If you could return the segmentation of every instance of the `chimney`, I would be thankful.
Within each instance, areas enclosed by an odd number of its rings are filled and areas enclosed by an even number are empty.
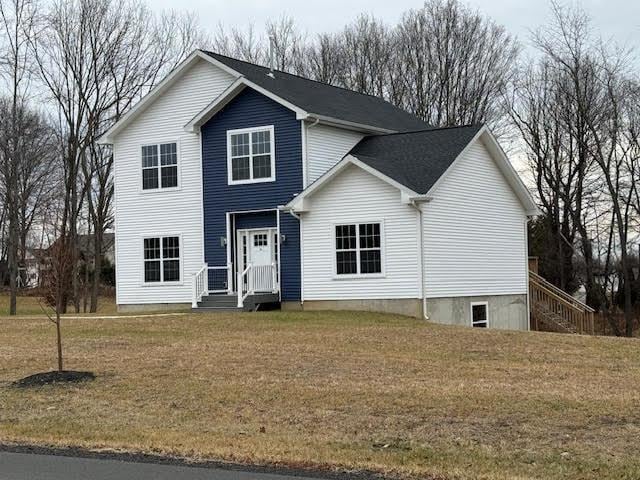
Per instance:
[[[274,75],[275,53],[275,40],[274,38],[271,34],[269,37],[269,65],[270,71],[268,74],[271,78],[275,78]]]

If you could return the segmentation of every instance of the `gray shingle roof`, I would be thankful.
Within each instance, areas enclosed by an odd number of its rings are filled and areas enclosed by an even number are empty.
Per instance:
[[[483,125],[472,125],[457,127],[435,128],[419,131],[382,135],[376,135],[363,138],[349,153],[361,161],[419,194],[426,194],[436,182],[480,130]]]
[[[424,129],[427,125],[417,117],[377,97],[358,93],[350,90],[326,84],[276,70],[273,77],[268,75],[269,69],[264,67],[203,50],[202,52],[221,62],[254,83],[309,113],[335,118],[341,120],[394,131],[402,131]]]

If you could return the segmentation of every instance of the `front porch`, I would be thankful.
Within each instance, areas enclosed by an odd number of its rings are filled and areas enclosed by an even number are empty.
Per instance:
[[[263,303],[279,303],[281,298],[280,277],[280,249],[282,238],[280,231],[280,212],[276,209],[251,211],[231,212],[226,213],[226,235],[219,238],[219,251],[223,248],[226,255],[226,265],[212,265],[205,263],[193,278],[193,289],[192,308],[238,309],[253,310]],[[214,262],[218,256],[209,256]]]

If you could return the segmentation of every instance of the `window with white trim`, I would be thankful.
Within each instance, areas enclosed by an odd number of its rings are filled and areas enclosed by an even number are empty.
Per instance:
[[[142,190],[151,190],[165,188],[174,188],[178,186],[178,176],[177,143],[166,143],[164,144],[144,145],[141,152],[142,156]]]
[[[473,327],[484,328],[488,328],[488,302],[479,302],[477,303],[471,303],[471,321]]]
[[[180,238],[177,236],[168,236],[166,237],[160,237],[144,238],[144,283],[180,282]]]
[[[228,184],[262,182],[275,180],[275,157],[274,134],[273,126],[252,129],[232,130],[227,132],[228,152]]]
[[[347,224],[335,226],[336,270],[336,275],[365,275],[382,273],[381,223],[363,223],[361,224]]]

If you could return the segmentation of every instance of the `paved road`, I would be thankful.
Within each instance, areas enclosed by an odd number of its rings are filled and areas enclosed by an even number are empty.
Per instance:
[[[126,480],[130,479],[139,480],[315,480],[311,478],[262,473],[257,473],[208,468],[203,468],[143,463],[138,463],[115,460],[96,459],[20,453],[0,452],[0,480]]]

